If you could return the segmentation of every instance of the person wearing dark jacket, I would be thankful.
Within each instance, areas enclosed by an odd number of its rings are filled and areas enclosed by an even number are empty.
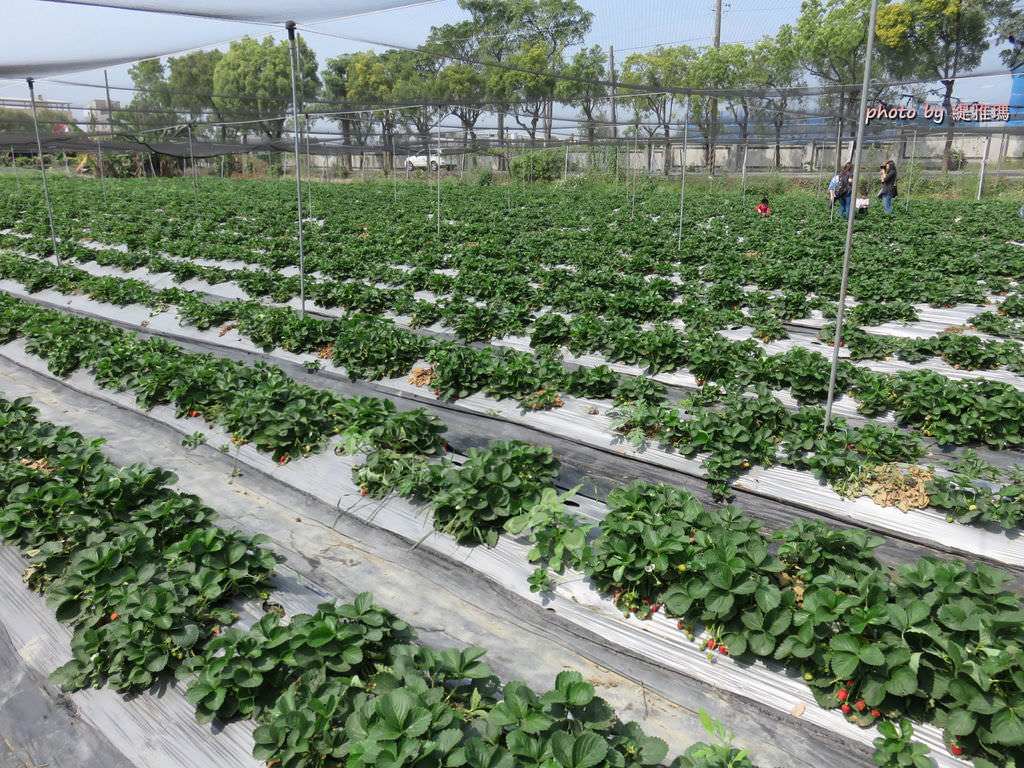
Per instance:
[[[882,200],[885,213],[892,214],[892,199],[897,196],[897,187],[896,183],[897,173],[894,161],[888,160],[880,169],[880,179],[882,186],[878,195]]]
[[[852,184],[853,168],[852,163],[847,162],[842,169],[839,175],[834,192],[834,198],[839,204],[839,217],[842,219],[851,216],[851,208],[850,204],[852,192]]]

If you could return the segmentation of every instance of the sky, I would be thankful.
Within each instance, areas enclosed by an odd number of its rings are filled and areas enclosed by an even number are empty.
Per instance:
[[[228,41],[245,35],[287,37],[280,23],[227,21],[35,0],[4,0],[3,28],[0,32],[0,73],[18,71],[18,79],[0,79],[0,97],[27,98],[27,86],[22,76],[25,70],[36,73],[36,95],[82,107],[94,99],[104,99],[104,64],[109,77],[112,99],[125,104],[131,100],[131,92],[117,89],[132,86],[127,64],[111,63],[205,47],[228,48]],[[413,0],[293,0],[287,4],[289,14],[296,14],[305,41],[316,51],[320,67],[331,56],[372,48],[380,52],[390,45],[413,46],[423,42],[432,26],[457,22],[467,17],[455,0],[442,0],[338,19],[348,11],[409,3]],[[660,45],[686,44],[695,47],[712,44],[714,24],[714,0],[577,0],[595,16],[585,45],[615,46],[617,64],[632,51],[645,51]],[[802,0],[729,0],[723,5],[722,42],[751,44],[797,18]],[[1006,75],[960,79],[955,94],[963,100],[995,104],[1009,101],[1010,77]],[[161,6],[211,8],[264,12],[271,21],[285,3],[275,0],[125,0]],[[997,72],[1002,68],[995,50],[988,51],[978,71]],[[74,61],[67,74],[47,75],[55,61]],[[84,121],[84,112],[76,112],[76,117]]]

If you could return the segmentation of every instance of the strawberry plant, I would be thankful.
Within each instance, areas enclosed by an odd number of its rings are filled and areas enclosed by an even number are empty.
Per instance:
[[[520,514],[539,501],[543,490],[549,486],[558,473],[559,465],[549,448],[539,448],[517,441],[505,442],[499,441],[491,444],[488,450],[468,449],[465,464],[444,471],[442,488],[433,501],[434,527],[452,536],[461,543],[468,542],[496,544],[499,531],[507,519]]]

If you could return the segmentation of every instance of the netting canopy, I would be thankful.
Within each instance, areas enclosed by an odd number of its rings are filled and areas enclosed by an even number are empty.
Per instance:
[[[0,51],[0,78],[41,77],[112,66],[217,44],[249,34],[265,34],[267,25],[277,25],[289,20],[304,24],[339,19],[415,5],[433,3],[439,0],[294,0],[288,3],[266,0],[126,0],[88,0],[5,0],[5,14],[9,19],[22,19],[17,35],[12,30]],[[179,29],[160,18],[168,15],[194,17]]]

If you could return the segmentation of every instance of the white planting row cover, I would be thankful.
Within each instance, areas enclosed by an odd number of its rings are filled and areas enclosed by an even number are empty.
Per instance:
[[[954,553],[980,556],[1011,566],[1024,567],[1024,538],[945,521],[945,516],[931,509],[904,512],[894,507],[881,507],[868,498],[845,499],[808,472],[776,466],[767,468],[751,467],[733,485],[786,504],[798,505],[854,524]],[[703,478],[701,463],[705,453],[691,459],[655,446],[634,447],[612,431],[607,403],[565,396],[566,406],[548,411],[525,411],[513,400],[495,400],[478,393],[458,401],[462,409],[480,415],[493,416],[553,435],[573,439],[602,450],[610,450],[635,457],[647,463]],[[119,308],[76,295],[69,298],[50,289],[33,295],[36,299],[81,310],[99,317],[146,327],[149,332],[174,334],[224,348],[245,350],[272,359],[302,364],[316,359],[314,354],[295,354],[278,348],[268,355],[232,328],[222,336],[217,328],[201,331],[191,326],[179,326],[172,311],[151,315],[148,308],[135,305]],[[435,398],[431,390],[417,388],[404,377],[385,380],[388,386],[418,397]],[[24,297],[25,290],[12,281],[0,281],[0,289]],[[319,361],[322,369],[344,376],[344,369],[327,360]]]
[[[139,280],[147,283],[157,290],[175,286],[187,290],[201,292],[227,299],[251,299],[246,291],[233,281],[211,284],[196,277],[179,283],[171,273],[153,273],[143,267],[130,271],[91,262],[77,263],[83,271],[98,276],[113,276]],[[879,361],[871,360],[850,361],[855,365],[882,373],[893,374],[926,369],[935,371],[953,380],[983,379],[1006,383],[1024,392],[1024,377],[1004,369],[974,370],[956,369],[940,358],[931,358],[925,363],[913,363],[892,359]],[[797,346],[831,356],[831,347],[818,339],[797,337],[762,343],[761,347],[767,355],[784,354]],[[598,353],[576,356],[564,350],[566,360],[582,365],[593,366],[604,364],[621,373],[644,376],[642,366],[619,364]],[[695,376],[683,371],[655,374],[648,377],[666,384],[690,388],[697,387]],[[533,353],[529,336],[508,336],[489,340],[492,345]],[[752,338],[754,329],[748,325],[739,328],[718,330],[721,335],[731,340],[738,341]],[[856,402],[843,395],[834,405],[836,414],[857,417]],[[322,307],[307,301],[307,310],[332,317],[339,317],[345,314],[343,309]],[[411,327],[411,318],[386,311],[382,315],[404,328]],[[453,333],[452,329],[439,322],[423,329],[433,333]],[[788,407],[797,407],[797,402],[787,392],[777,392],[777,396]],[[435,301],[438,297],[430,291],[416,291],[414,298]],[[283,304],[299,310],[301,303],[297,296]],[[677,319],[668,323],[681,331],[685,330],[685,323]],[[839,358],[849,361],[849,349],[840,348]],[[889,415],[874,419],[889,424],[896,423]],[[798,325],[807,323],[807,327],[821,327],[824,323],[815,326],[811,320],[793,322]],[[297,274],[298,269],[290,267],[279,271],[283,274],[290,270]],[[568,320],[572,320],[572,313],[559,313]],[[264,299],[267,304],[281,306],[281,303]],[[914,332],[905,334],[909,337],[917,337],[923,334]],[[485,306],[486,302],[476,301],[477,306]],[[551,313],[550,307],[539,314]]]
[[[459,546],[451,537],[433,531],[426,508],[394,496],[380,502],[368,502],[350,482],[350,468],[363,462],[363,455],[336,456],[331,449],[281,466],[249,443],[234,450],[240,465],[267,474],[368,523],[394,533],[474,570],[504,589],[555,612],[587,632],[680,673],[704,681],[736,695],[755,700],[788,716],[797,705],[804,705],[803,719],[869,746],[876,736],[875,729],[863,729],[846,721],[839,711],[820,709],[801,676],[777,664],[736,662],[733,658],[716,655],[709,662],[702,649],[704,633],[691,644],[673,621],[658,613],[648,622],[624,617],[610,598],[600,596],[580,572],[568,572],[557,579],[554,594],[530,593],[526,579],[535,568],[526,559],[532,544],[524,537],[502,536],[496,548]],[[74,388],[96,398],[141,412],[130,393],[100,389],[88,374],[78,370],[65,379]],[[955,768],[966,764],[947,754],[938,728],[923,724],[914,730],[921,741],[929,745],[939,768]],[[17,340],[0,348],[0,356],[50,378],[44,361],[25,352],[23,341]],[[197,419],[178,419],[170,406],[158,406],[147,412],[149,417],[188,436],[196,430]],[[221,428],[203,423],[210,445],[229,444],[230,435]],[[593,502],[578,498],[588,516],[600,515]]]

